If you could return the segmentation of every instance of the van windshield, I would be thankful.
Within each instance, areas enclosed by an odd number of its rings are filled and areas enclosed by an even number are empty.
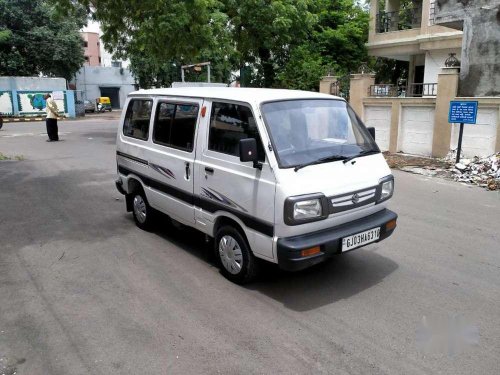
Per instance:
[[[348,104],[344,101],[325,99],[305,99],[303,100],[290,100],[264,103],[261,108],[278,160],[280,168],[300,167],[306,165],[335,160],[339,160],[381,152],[365,127]]]

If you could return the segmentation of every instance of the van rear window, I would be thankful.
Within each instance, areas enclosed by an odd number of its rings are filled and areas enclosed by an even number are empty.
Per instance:
[[[126,136],[142,140],[148,140],[149,126],[152,109],[152,100],[142,99],[134,99],[129,102],[123,126],[123,134]]]

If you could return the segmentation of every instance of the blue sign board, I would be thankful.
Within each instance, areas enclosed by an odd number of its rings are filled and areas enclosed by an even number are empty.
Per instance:
[[[476,124],[478,101],[451,101],[450,105],[448,122],[453,123]]]

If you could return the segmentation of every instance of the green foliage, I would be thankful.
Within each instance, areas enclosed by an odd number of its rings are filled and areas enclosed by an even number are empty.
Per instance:
[[[233,36],[241,66],[245,63],[251,64],[256,70],[252,81],[254,85],[261,85],[267,87],[272,87],[276,78],[276,73],[288,60],[292,49],[302,43],[306,38],[316,20],[315,16],[308,10],[313,0],[226,0],[224,4],[224,10],[229,18]]]
[[[130,69],[142,87],[167,86],[174,80],[180,80],[180,66],[197,62],[211,61],[213,77],[221,82],[229,80],[230,74],[236,64],[234,44],[228,26],[228,16],[221,10],[222,4],[215,0],[152,0],[144,1],[112,0],[99,2],[87,0],[77,0],[78,4],[88,9],[91,17],[100,22],[103,33],[102,39],[107,48],[109,48],[116,58],[128,58],[131,62]],[[74,0],[51,0],[57,7],[60,13],[68,16],[72,15]],[[205,71],[200,77],[189,77],[199,79],[205,76]]]
[[[367,10],[359,6],[355,0],[339,0],[335,1],[325,0],[319,0],[314,4],[319,17],[318,23],[313,33],[313,41],[318,47],[320,52],[326,61],[337,66],[340,71],[334,72],[337,74],[344,74],[348,72],[355,71],[363,61],[367,61],[367,51],[365,45],[368,38],[368,34],[369,14]]]
[[[375,79],[377,83],[398,84],[398,80],[402,79],[407,80],[408,77],[409,63],[405,61],[401,61],[379,57],[372,60],[371,65],[372,69],[377,73]]]
[[[180,81],[180,77],[179,64],[172,60],[161,64],[157,64],[151,59],[142,55],[132,55],[130,59],[130,65],[139,86],[143,88],[158,87],[169,87],[173,81]]]
[[[289,60],[283,69],[278,73],[276,85],[283,88],[296,89],[303,90],[318,91],[319,86],[319,82],[325,73],[325,68],[322,56],[317,52],[311,49],[309,45],[302,45],[293,49]]]
[[[212,65],[213,81],[228,82],[233,71],[245,66],[244,82],[253,86],[317,89],[319,79],[329,68],[334,67],[334,74],[345,74],[356,69],[362,61],[367,61],[366,43],[367,39],[369,14],[365,4],[356,0],[178,0],[109,0],[105,1],[87,0],[49,0],[56,4],[58,10],[68,15],[72,13],[73,5],[77,3],[87,9],[102,26],[104,43],[110,48],[117,58],[130,58],[131,69],[142,87],[169,85],[173,80],[177,80],[181,65],[211,60]],[[204,71],[200,76],[189,75],[188,80],[201,80],[206,76]]]
[[[74,18],[59,18],[53,7],[42,0],[0,0],[0,75],[25,76],[32,76],[41,73],[50,76],[56,76],[71,79],[84,62],[82,43],[79,30],[85,23],[85,14],[80,7],[75,7]]]

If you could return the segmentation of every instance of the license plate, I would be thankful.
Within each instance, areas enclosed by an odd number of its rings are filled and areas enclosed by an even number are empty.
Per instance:
[[[344,252],[364,245],[375,241],[379,239],[380,233],[380,227],[349,236],[342,239],[342,252]]]

